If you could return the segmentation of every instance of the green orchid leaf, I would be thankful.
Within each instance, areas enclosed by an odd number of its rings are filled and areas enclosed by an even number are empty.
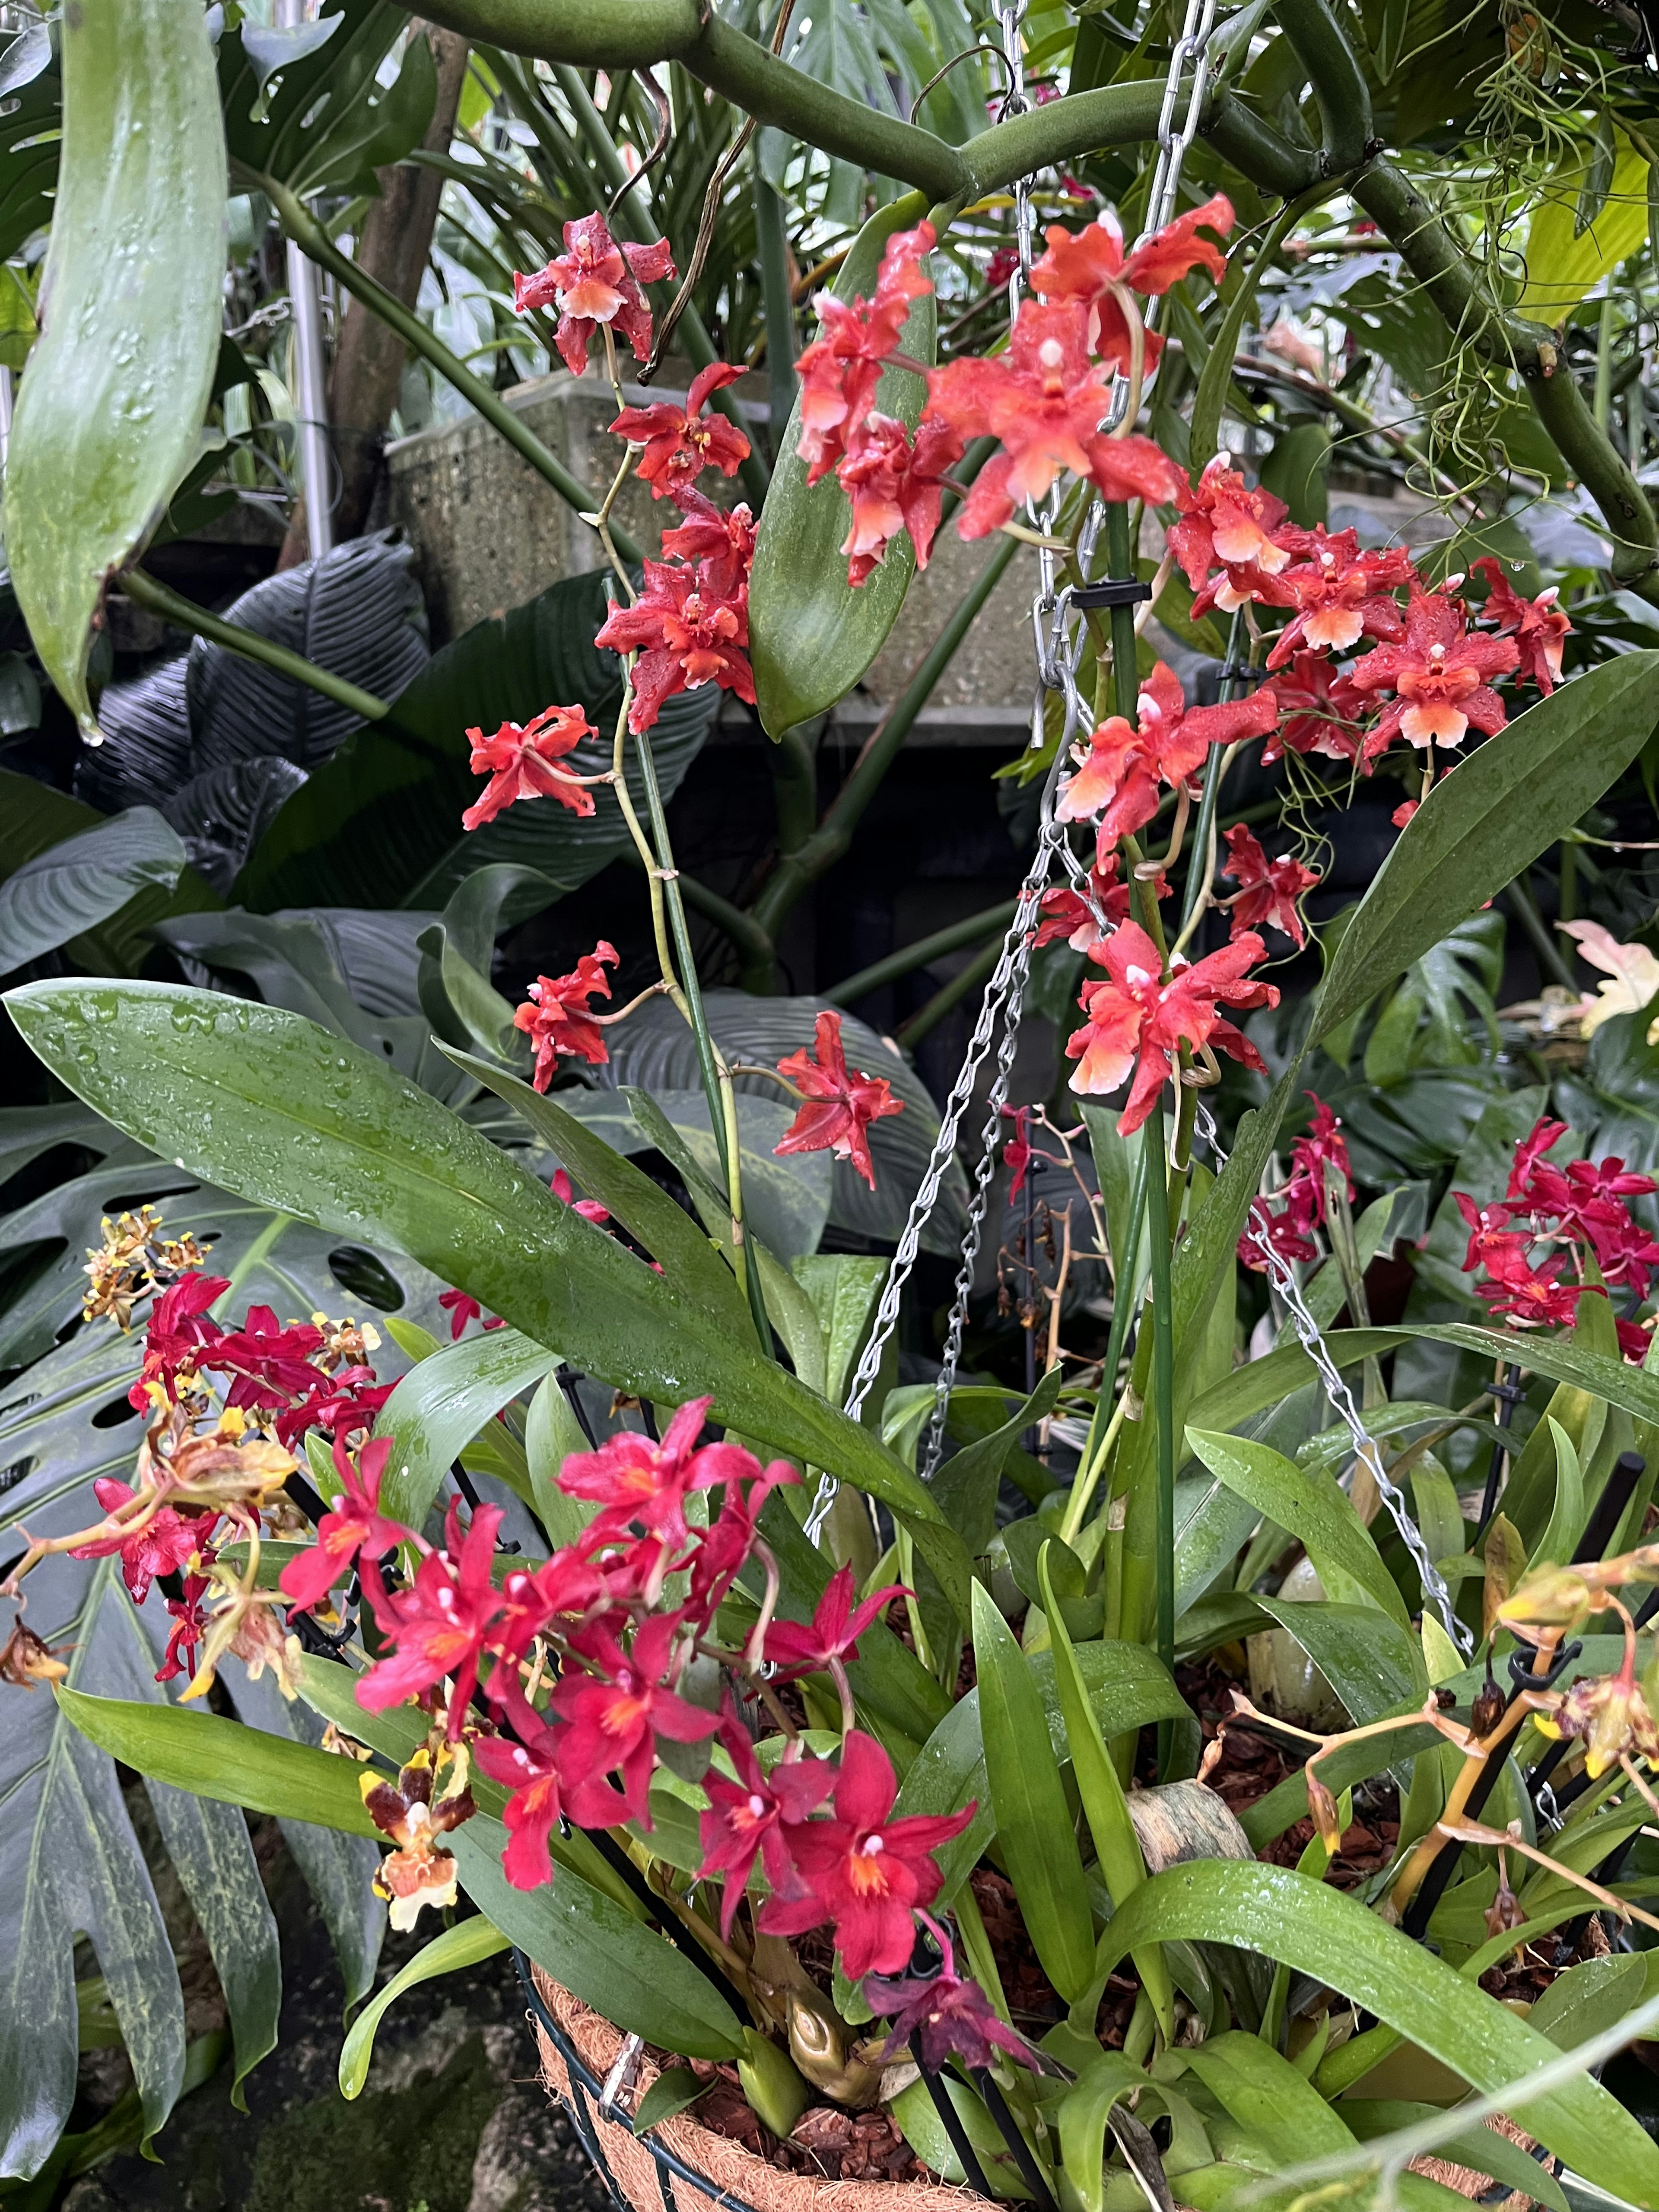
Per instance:
[[[1057,2117],[1066,2176],[1074,2187],[1083,2212],[1103,2212],[1105,2200],[1104,2150],[1110,2112],[1117,2101],[1145,2091],[1148,2082],[1144,2070],[1119,2052],[1098,2051],[1060,2105]]]
[[[63,138],[43,288],[52,307],[18,399],[6,460],[6,536],[13,586],[45,667],[85,732],[96,732],[85,672],[107,579],[142,546],[195,456],[221,343],[225,244],[225,149],[209,27],[197,0],[81,0],[62,22]]]
[[[409,1990],[437,1977],[475,1966],[509,1948],[509,1939],[482,1915],[445,1929],[404,1966],[356,2016],[344,2040],[337,2065],[340,2095],[351,2101],[360,2095],[367,2081],[377,2027],[392,2005]]]
[[[1316,1977],[1428,2051],[1484,2094],[1511,2092],[1556,2056],[1553,2044],[1352,1898],[1294,1870],[1252,1862],[1211,1860],[1176,1866],[1146,1883],[1114,1917],[1102,1937],[1099,1965],[1113,1965],[1143,1942],[1176,1940],[1231,1942]],[[1594,2184],[1640,2205],[1659,2203],[1659,2148],[1607,2091],[1583,2076],[1516,2104],[1526,2130]]]
[[[1230,2030],[1183,2053],[1187,2063],[1271,2165],[1282,2170],[1351,2148],[1354,2139],[1340,2118],[1297,2069],[1256,2035]]]
[[[1492,2127],[1472,2123],[1463,2132],[1440,2142],[1436,2154],[1481,2173],[1551,2208],[1551,2212],[1570,2212],[1569,2200],[1548,2169]],[[1439,2106],[1400,2100],[1347,2097],[1341,2101],[1341,2115],[1356,2140],[1367,2143],[1441,2117]]]
[[[1340,1601],[1372,1604],[1404,1628],[1407,1619],[1404,1601],[1383,1565],[1373,1539],[1348,1498],[1329,1474],[1298,1467],[1263,1444],[1189,1427],[1188,1442],[1211,1471],[1262,1514],[1302,1541],[1330,1595]]]
[[[399,1381],[377,1417],[373,1434],[395,1439],[380,1487],[381,1510],[389,1516],[418,1530],[454,1461],[502,1407],[541,1381],[558,1362],[558,1356],[514,1329],[502,1328],[462,1339],[422,1361]]]

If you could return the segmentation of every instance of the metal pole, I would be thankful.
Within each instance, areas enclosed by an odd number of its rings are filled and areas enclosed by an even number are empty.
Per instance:
[[[14,398],[14,386],[13,373],[9,368],[0,367],[0,471],[3,471],[8,455],[11,432]]]
[[[325,372],[319,273],[315,266],[291,240],[285,249],[292,322],[293,400],[295,404],[300,480],[305,503],[309,556],[318,560],[331,550],[331,459],[328,436]],[[276,0],[275,16],[276,27],[295,27],[306,20],[308,0]]]

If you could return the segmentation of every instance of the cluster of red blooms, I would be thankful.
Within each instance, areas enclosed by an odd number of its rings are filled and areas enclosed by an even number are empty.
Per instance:
[[[1546,1157],[1567,1133],[1567,1124],[1543,1118],[1517,1146],[1504,1199],[1483,1207],[1463,1192],[1452,1194],[1471,1233],[1462,1269],[1484,1274],[1476,1290],[1492,1314],[1513,1326],[1571,1325],[1580,1297],[1600,1286],[1586,1279],[1586,1254],[1592,1254],[1603,1285],[1638,1299],[1646,1298],[1659,1258],[1659,1246],[1632,1215],[1628,1201],[1659,1189],[1654,1178],[1626,1170],[1621,1158],[1571,1160],[1558,1166]],[[1650,1349],[1650,1332],[1632,1319],[1620,1318],[1615,1323],[1621,1351],[1639,1363]],[[1562,1279],[1570,1267],[1577,1279]]]
[[[862,1634],[901,1589],[883,1589],[854,1607],[850,1568],[831,1579],[809,1624],[774,1619],[776,1570],[756,1524],[770,1491],[799,1478],[786,1462],[763,1467],[737,1443],[701,1441],[708,1400],[682,1407],[659,1442],[628,1431],[563,1463],[560,1489],[595,1510],[582,1535],[534,1570],[496,1559],[497,1508],[452,1505],[441,1547],[385,1519],[378,1505],[386,1444],[337,1456],[343,1493],[319,1523],[317,1543],[283,1568],[282,1588],[297,1610],[317,1604],[354,1565],[380,1632],[382,1655],[358,1681],[356,1698],[371,1713],[416,1701],[442,1721],[440,1741],[468,1747],[476,1769],[507,1790],[505,1873],[521,1889],[552,1880],[551,1835],[562,1819],[593,1830],[650,1821],[650,1786],[659,1743],[720,1742],[705,1778],[702,1877],[723,1880],[723,1927],[728,1931],[758,1858],[770,1893],[756,1914],[763,1931],[794,1935],[831,1921],[848,1975],[900,1972],[911,1958],[914,1909],[931,1902],[940,1879],[930,1853],[966,1826],[973,1808],[947,1818],[890,1819],[897,1782],[883,1747],[854,1725],[847,1669]],[[434,1799],[428,1778],[367,1802],[399,1846],[382,1869],[382,1888],[405,1916],[453,1894],[454,1869],[435,1808],[447,1802],[450,1824],[473,1809],[461,1792]],[[775,1761],[763,1762],[728,1687],[718,1712],[686,1698],[686,1668],[701,1653],[751,1685],[763,1662],[769,1666],[771,1703],[787,1731]],[[808,1755],[775,1699],[776,1685],[826,1674],[841,1696],[846,1729],[838,1765]],[[751,1560],[764,1572],[758,1612],[744,1607],[740,1648],[717,1641],[717,1616]],[[420,1555],[411,1580],[388,1588],[380,1562],[398,1544]],[[686,1504],[696,1492],[720,1495],[705,1528],[692,1526]],[[684,1576],[683,1600],[664,1602],[669,1577]]]
[[[1270,1197],[1259,1197],[1251,1201],[1249,1226],[1238,1243],[1237,1257],[1247,1267],[1263,1273],[1267,1264],[1261,1241],[1263,1237],[1279,1257],[1287,1261],[1311,1261],[1320,1252],[1312,1232],[1326,1220],[1328,1200],[1327,1165],[1340,1175],[1349,1201],[1356,1195],[1346,1141],[1340,1133],[1340,1121],[1331,1108],[1311,1091],[1305,1093],[1315,1110],[1309,1128],[1293,1142],[1290,1176]]]

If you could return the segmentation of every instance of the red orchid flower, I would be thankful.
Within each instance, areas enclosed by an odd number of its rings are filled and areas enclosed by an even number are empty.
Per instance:
[[[1110,393],[1089,359],[1086,309],[1079,302],[1024,301],[1006,351],[993,360],[959,358],[929,374],[930,409],[963,440],[995,436],[1003,449],[980,471],[957,524],[959,535],[969,539],[985,536],[1010,519],[1018,505],[1042,497],[1064,471],[1089,477],[1109,501],[1141,498],[1157,505],[1177,496],[1180,473],[1151,440],[1139,436],[1109,438],[1100,429],[1110,410]]]
[[[1148,677],[1137,702],[1138,726],[1133,728],[1121,716],[1110,717],[1096,729],[1086,749],[1076,749],[1077,770],[1061,787],[1055,817],[1061,822],[1088,819],[1101,812],[1099,842],[1109,845],[1146,825],[1158,810],[1160,782],[1177,787],[1197,773],[1211,747],[1272,732],[1277,723],[1278,704],[1273,687],[1265,686],[1242,700],[1188,709],[1182,687],[1172,671],[1160,660]]]
[[[1483,1267],[1495,1280],[1520,1277],[1528,1272],[1526,1258],[1532,1237],[1510,1227],[1510,1210],[1504,1203],[1479,1206],[1467,1193],[1453,1192],[1452,1196],[1471,1233],[1461,1270],[1469,1273]]]
[[[180,1598],[166,1598],[166,1608],[172,1620],[161,1667],[155,1671],[155,1680],[163,1682],[195,1673],[196,1654],[208,1636],[210,1623],[201,1607],[214,1585],[205,1573],[185,1573]],[[210,1564],[212,1554],[204,1553],[203,1565]]]
[[[732,601],[745,597],[756,541],[756,530],[750,507],[743,502],[724,512],[690,486],[677,498],[685,520],[662,533],[663,553],[702,567],[701,588],[718,598]]]
[[[1471,725],[1490,737],[1506,726],[1505,708],[1487,679],[1516,669],[1521,653],[1514,639],[1467,633],[1463,604],[1443,591],[1413,592],[1408,607],[1404,641],[1379,646],[1356,663],[1347,679],[1356,693],[1395,695],[1364,744],[1366,758],[1376,757],[1400,734],[1415,747],[1461,744]]]
[[[1370,702],[1353,687],[1324,653],[1298,649],[1274,675],[1273,685],[1282,718],[1276,730],[1268,736],[1261,757],[1263,767],[1273,764],[1288,750],[1355,762],[1359,757],[1361,744],[1360,720],[1370,711]]]
[[[553,1195],[563,1204],[571,1206],[582,1218],[599,1226],[607,1223],[611,1218],[608,1209],[596,1200],[574,1199],[574,1188],[568,1174],[561,1167],[555,1173],[549,1185]]]
[[[1303,558],[1270,579],[1265,596],[1269,604],[1297,610],[1273,644],[1266,665],[1271,672],[1283,666],[1301,647],[1345,652],[1364,635],[1393,641],[1404,635],[1404,624],[1391,592],[1410,582],[1415,571],[1405,549],[1362,552],[1352,528],[1330,536],[1321,525],[1310,531]]]
[[[1249,1212],[1252,1228],[1265,1233],[1273,1249],[1286,1260],[1310,1261],[1319,1255],[1311,1231],[1327,1218],[1328,1201],[1324,1170],[1328,1162],[1340,1170],[1350,1201],[1355,1194],[1346,1139],[1341,1136],[1340,1116],[1312,1091],[1304,1094],[1316,1109],[1310,1127],[1292,1145],[1290,1176],[1279,1190],[1253,1200]],[[1263,1273],[1266,1263],[1256,1237],[1248,1231],[1239,1239],[1238,1257],[1249,1268]]]
[[[801,434],[797,452],[808,464],[808,484],[814,483],[840,460],[853,431],[863,422],[873,402],[884,363],[896,349],[914,301],[932,289],[924,264],[936,240],[933,228],[925,221],[914,229],[890,236],[884,249],[873,298],[842,301],[829,292],[818,294],[814,303],[822,325],[820,336],[805,349],[794,363],[799,380]]]
[[[776,1157],[830,1149],[836,1158],[848,1160],[873,1190],[876,1182],[866,1131],[872,1121],[902,1113],[904,1102],[893,1097],[889,1081],[849,1072],[845,1060],[840,1014],[825,1011],[816,1017],[814,1047],[804,1048],[778,1062],[778,1073],[805,1095],[796,1118],[774,1151]]]
[[[554,1879],[549,1838],[561,1815],[561,1745],[565,1730],[550,1725],[526,1701],[514,1670],[502,1668],[491,1680],[490,1700],[503,1711],[516,1740],[482,1734],[472,1744],[472,1756],[482,1773],[511,1790],[501,1816],[510,1838],[502,1855],[502,1869],[510,1886],[521,1890],[535,1889]]]
[[[180,1569],[204,1544],[216,1515],[187,1512],[162,1504],[142,1529],[129,1536],[115,1534],[73,1547],[69,1556],[81,1560],[120,1554],[122,1578],[135,1605],[143,1605],[154,1579]],[[99,1504],[106,1516],[131,1502],[137,1493],[125,1483],[113,1477],[97,1477],[92,1485]]]
[[[230,1285],[228,1279],[191,1273],[173,1283],[155,1301],[148,1321],[143,1360],[139,1376],[129,1393],[129,1402],[139,1412],[148,1411],[152,1402],[152,1386],[160,1386],[170,1404],[176,1401],[178,1376],[194,1370],[199,1348],[221,1333],[219,1324],[209,1316],[206,1310]]]
[[[233,1376],[226,1403],[240,1408],[277,1410],[311,1395],[319,1379],[311,1359],[323,1346],[322,1332],[312,1322],[280,1325],[274,1310],[265,1305],[249,1306],[240,1330],[221,1333],[198,1352],[199,1364]]]
[[[489,738],[476,726],[466,732],[471,748],[470,767],[475,775],[489,775],[489,781],[479,799],[462,814],[463,829],[470,831],[494,819],[507,807],[522,799],[552,796],[580,817],[592,817],[596,808],[592,793],[573,775],[556,764],[585,738],[597,735],[581,707],[553,705],[539,712],[524,726],[505,720]]]
[[[1498,635],[1516,636],[1520,654],[1519,671],[1547,696],[1560,681],[1565,643],[1573,627],[1559,604],[1559,586],[1550,586],[1531,600],[1516,593],[1498,558],[1488,555],[1473,562],[1474,570],[1486,577],[1491,588],[1482,611],[1483,619],[1494,623]]]
[[[902,423],[873,411],[851,432],[836,473],[851,502],[851,526],[841,550],[848,556],[848,586],[860,587],[884,557],[886,547],[902,528],[909,533],[918,569],[926,568],[940,520],[945,472],[963,454],[962,441],[946,423],[930,415],[922,417],[913,444]]]
[[[380,1487],[394,1440],[389,1436],[365,1443],[354,1460],[344,1438],[336,1436],[332,1448],[334,1464],[343,1486],[341,1496],[317,1523],[317,1540],[284,1565],[278,1583],[294,1611],[307,1611],[319,1601],[361,1555],[375,1561],[406,1536],[407,1531],[380,1513]]]
[[[1008,1196],[1011,1200],[1020,1195],[1025,1187],[1034,1152],[1029,1139],[1030,1107],[1013,1108],[1005,1103],[1000,1109],[1000,1115],[1014,1122],[1014,1133],[1004,1144],[1002,1155],[1003,1164],[1010,1174]]]
[[[599,940],[592,953],[580,956],[574,971],[557,978],[540,976],[526,988],[526,1001],[514,1011],[514,1026],[530,1036],[536,1049],[532,1087],[544,1092],[551,1081],[559,1054],[578,1057],[592,1064],[604,1064],[610,1055],[588,1002],[593,996],[611,997],[610,984],[603,966],[617,964],[620,957],[608,940]]]
[[[649,1828],[648,1792],[658,1734],[681,1743],[700,1741],[716,1731],[718,1717],[685,1701],[664,1682],[684,1615],[654,1613],[640,1626],[626,1653],[606,1623],[596,1621],[571,1637],[572,1646],[596,1672],[566,1671],[553,1692],[551,1705],[568,1723],[559,1745],[562,1778],[569,1817],[582,1827],[610,1826],[630,1820]],[[607,1778],[619,1769],[623,1784],[620,1795]]]
[[[1545,1261],[1538,1268],[1522,1267],[1477,1285],[1477,1294],[1486,1303],[1492,1316],[1520,1328],[1572,1325],[1577,1319],[1577,1302],[1591,1286],[1580,1283],[1565,1283],[1558,1279],[1568,1264],[1567,1255],[1562,1254]]]
[[[1269,863],[1261,845],[1249,828],[1241,823],[1224,833],[1229,858],[1222,869],[1223,876],[1241,886],[1230,908],[1230,935],[1236,939],[1243,931],[1269,924],[1292,939],[1299,951],[1305,945],[1305,931],[1296,902],[1322,880],[1320,872],[1306,868],[1291,855],[1284,855]]]
[[[1268,576],[1279,574],[1291,561],[1291,548],[1278,540],[1288,514],[1284,503],[1262,489],[1249,489],[1243,476],[1218,455],[1207,465],[1195,487],[1183,497],[1183,511],[1168,533],[1168,544],[1197,592],[1215,566],[1240,569],[1252,564]]]
[[[314,1428],[342,1437],[372,1427],[380,1410],[392,1394],[395,1384],[377,1382],[373,1369],[361,1365],[340,1370],[332,1376],[319,1376],[307,1396],[276,1415],[275,1427],[278,1442],[292,1450],[307,1430]]]
[[[908,1594],[903,1585],[889,1585],[853,1607],[854,1583],[852,1567],[844,1565],[830,1579],[818,1601],[810,1625],[775,1619],[767,1631],[763,1656],[779,1668],[778,1680],[788,1681],[811,1673],[826,1671],[857,1659],[857,1638],[880,1616],[892,1599]]]
[[[594,643],[622,652],[639,651],[628,726],[637,735],[653,727],[666,697],[713,683],[752,705],[756,695],[748,657],[747,585],[735,592],[722,589],[726,578],[712,567],[679,568],[648,560],[644,562],[645,589],[631,606],[615,602]]]
[[[722,1710],[719,1738],[732,1762],[736,1778],[731,1781],[713,1765],[705,1771],[702,1784],[711,1802],[701,1816],[700,1838],[705,1859],[696,1878],[701,1881],[725,1875],[720,1917],[721,1936],[728,1938],[737,1908],[744,1892],[757,1856],[760,1856],[773,1893],[786,1893],[795,1881],[785,1831],[796,1829],[823,1802],[836,1782],[836,1769],[826,1761],[806,1756],[784,1757],[766,1775],[760,1766],[754,1745],[727,1693]]]
[[[867,1976],[861,1994],[876,2014],[895,2016],[889,2038],[880,2055],[883,2064],[906,2057],[918,2037],[921,2064],[933,2073],[941,2073],[953,2057],[970,2069],[992,2066],[1002,2052],[1036,2073],[1068,2078],[1066,2069],[1000,2019],[978,1983],[957,1974],[953,1948],[946,1929],[925,1911],[917,1915],[934,1938],[943,1961],[937,1975],[892,1979]]]
[[[752,1455],[738,1445],[722,1443],[697,1445],[712,1398],[704,1396],[679,1407],[659,1443],[635,1431],[619,1431],[596,1451],[567,1456],[558,1475],[558,1486],[566,1495],[595,1503],[601,1508],[586,1533],[585,1547],[591,1547],[628,1534],[635,1527],[678,1547],[690,1540],[684,1505],[688,1494],[738,1480],[757,1469]]]
[[[1206,204],[1175,220],[1124,257],[1121,229],[1109,210],[1079,234],[1056,225],[1045,230],[1047,250],[1031,266],[1031,288],[1048,299],[1080,301],[1089,307],[1088,343],[1103,366],[1127,374],[1132,367],[1128,325],[1111,288],[1119,283],[1143,295],[1164,294],[1196,266],[1205,266],[1217,283],[1225,274],[1225,256],[1216,244],[1196,234],[1203,228],[1225,236],[1233,226],[1234,210],[1225,195],[1217,194]],[[1144,365],[1148,370],[1156,365],[1164,342],[1155,332],[1144,333]]]
[[[942,1878],[931,1854],[966,1827],[978,1807],[973,1803],[954,1815],[889,1820],[896,1795],[896,1782],[888,1754],[872,1737],[854,1729],[845,1736],[831,1818],[808,1821],[789,1833],[791,1854],[808,1895],[776,1895],[762,1909],[757,1923],[763,1932],[793,1936],[831,1919],[844,1973],[855,1982],[869,1972],[899,1973],[908,1966],[914,1943],[913,1910],[932,1902]]]
[[[511,1565],[500,1583],[502,1612],[489,1631],[485,1648],[509,1662],[520,1659],[550,1624],[557,1623],[562,1631],[578,1622],[597,1601],[608,1596],[605,1577],[599,1566],[574,1545],[562,1547],[535,1569]],[[503,1684],[511,1680],[511,1668],[493,1668],[488,1694],[499,1704]]]
[[[438,1302],[440,1308],[448,1312],[451,1317],[452,1341],[459,1340],[471,1321],[481,1318],[483,1313],[480,1302],[459,1289],[451,1288],[440,1293]],[[482,1317],[482,1327],[486,1331],[498,1329],[507,1325],[499,1316]]]
[[[1164,985],[1157,949],[1138,924],[1127,921],[1092,951],[1089,957],[1108,969],[1109,981],[1085,983],[1079,1001],[1086,1020],[1067,1042],[1066,1055],[1080,1060],[1070,1087],[1085,1096],[1114,1092],[1133,1073],[1133,1084],[1117,1129],[1126,1138],[1144,1124],[1170,1073],[1172,1055],[1182,1043],[1197,1048],[1211,1042],[1248,1068],[1264,1067],[1256,1048],[1218,1012],[1222,1004],[1243,1007],[1278,1005],[1277,988],[1246,980],[1246,971],[1264,957],[1262,939],[1250,932],[1191,966],[1180,965]]]
[[[624,407],[609,427],[611,432],[645,447],[635,473],[651,487],[653,498],[672,497],[677,502],[705,467],[714,466],[729,479],[752,450],[747,436],[719,413],[703,416],[702,408],[712,393],[738,381],[744,373],[741,365],[714,362],[704,368],[692,379],[684,408],[665,400],[646,407]]]
[[[1073,951],[1084,951],[1103,933],[1093,908],[1082,893],[1066,884],[1044,893],[1038,905],[1041,921],[1032,938],[1033,951],[1062,938]],[[1093,899],[1109,927],[1114,927],[1130,915],[1133,886],[1117,880],[1121,862],[1121,854],[1103,839],[1097,841],[1097,858],[1088,878]],[[1161,869],[1152,884],[1157,899],[1161,902],[1170,896],[1171,885]]]
[[[565,251],[531,277],[514,271],[514,310],[520,313],[555,306],[561,315],[554,342],[572,375],[585,373],[592,338],[599,326],[613,323],[627,337],[636,360],[647,360],[651,349],[652,314],[639,287],[676,275],[670,246],[665,240],[649,245],[613,240],[604,214],[597,212],[563,225]]]
[[[480,1658],[502,1604],[489,1571],[502,1510],[489,1505],[477,1509],[463,1539],[458,1499],[448,1509],[443,1548],[425,1554],[407,1590],[387,1590],[372,1561],[362,1560],[360,1572],[380,1629],[393,1652],[376,1661],[356,1682],[356,1700],[366,1711],[378,1713],[423,1694],[447,1677],[453,1679],[447,1728],[451,1741],[459,1739],[477,1675]]]
[[[773,1489],[799,1482],[799,1474],[788,1462],[775,1461],[762,1472],[757,1461],[744,1452],[744,1480],[727,1477],[725,1499],[720,1514],[698,1541],[691,1559],[686,1612],[700,1629],[706,1629],[757,1547],[758,1516]]]

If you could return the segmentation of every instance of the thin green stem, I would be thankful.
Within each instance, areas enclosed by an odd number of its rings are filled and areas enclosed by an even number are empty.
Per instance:
[[[1000,930],[987,942],[978,955],[954,977],[951,979],[895,1032],[896,1041],[903,1049],[913,1049],[970,993],[988,979],[997,965],[1004,941],[1004,932]]]
[[[770,442],[775,463],[781,453],[796,394],[794,310],[788,271],[788,250],[782,201],[761,174],[757,157],[753,181],[754,208],[766,337],[766,362],[769,388]]]
[[[1170,1276],[1170,1228],[1162,1101],[1160,1097],[1143,1127],[1143,1150],[1146,1164],[1152,1283],[1153,1404],[1158,1427],[1158,1474],[1156,1507],[1156,1638],[1158,1654],[1167,1666],[1173,1668],[1175,1636],[1173,1338]]]
[[[1005,932],[1017,910],[1018,900],[1011,900],[994,908],[981,911],[896,951],[828,988],[822,995],[846,1006],[927,964],[933,959],[982,940],[990,931]]]
[[[1605,434],[1608,428],[1611,400],[1612,341],[1613,326],[1614,301],[1610,283],[1601,304],[1598,324],[1593,405],[1594,417],[1598,428]]]
[[[1571,969],[1544,923],[1522,877],[1518,877],[1507,886],[1504,896],[1531,941],[1542,970],[1547,971],[1549,979],[1576,993],[1579,988]]]
[[[118,576],[119,586],[125,597],[173,624],[231,650],[320,694],[366,721],[377,721],[393,711],[390,703],[336,676],[277,643],[201,609],[139,568],[132,568]]]

